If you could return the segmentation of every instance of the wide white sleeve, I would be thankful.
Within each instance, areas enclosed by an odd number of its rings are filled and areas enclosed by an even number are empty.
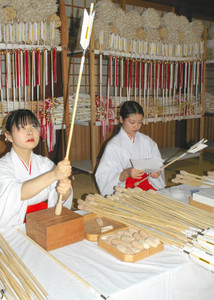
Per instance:
[[[125,182],[121,183],[119,179],[120,175],[123,170],[121,163],[121,158],[119,154],[119,150],[118,147],[113,144],[107,144],[107,145],[101,159],[95,174],[96,181],[100,192],[103,196],[111,194],[114,192],[114,187],[118,185],[125,185]]]
[[[8,226],[12,226],[18,224],[23,223],[26,211],[27,205],[26,201],[21,201],[21,192],[22,182],[17,180],[14,174],[14,171],[11,165],[8,161],[1,161],[0,166],[1,171],[0,174],[0,227]]]
[[[158,178],[154,178],[150,177],[148,179],[149,183],[157,190],[163,189],[166,185],[165,180],[165,174],[163,169],[161,173],[161,174]],[[152,158],[156,158],[162,162],[163,164],[163,158],[162,160],[161,155],[157,145],[150,137],[149,139],[149,151],[150,155]]]

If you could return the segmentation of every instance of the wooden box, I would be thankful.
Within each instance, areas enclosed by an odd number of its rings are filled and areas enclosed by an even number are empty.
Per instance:
[[[163,250],[164,248],[163,243],[161,243],[156,247],[150,247],[149,249],[145,249],[137,253],[133,254],[127,254],[123,253],[116,248],[112,245],[105,242],[105,240],[102,240],[102,237],[106,235],[111,235],[113,232],[107,232],[109,233],[105,233],[99,236],[98,245],[100,247],[108,252],[120,260],[126,262],[135,262],[150,256],[155,254]],[[117,230],[115,230],[114,232],[115,234]]]
[[[34,212],[26,215],[26,231],[27,235],[44,248],[48,251],[62,247],[82,240],[84,239],[84,220],[82,216],[62,206],[62,211],[61,215],[55,215],[55,207],[54,207]]]
[[[206,204],[193,200],[191,196],[189,199],[189,204],[200,209],[213,213],[214,213],[214,207],[212,206],[210,206]]]
[[[113,225],[113,229],[107,232],[110,232],[115,229],[124,228],[125,226],[125,225],[121,223],[105,217],[101,217],[94,213],[90,213],[85,215],[84,216],[84,224],[85,238],[90,241],[98,241],[98,238],[101,233],[101,228],[96,221],[97,216],[98,217],[102,218],[103,222],[103,226]]]

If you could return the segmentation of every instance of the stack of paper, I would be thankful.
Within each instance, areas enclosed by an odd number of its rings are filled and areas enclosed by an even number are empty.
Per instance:
[[[135,168],[140,170],[144,170],[144,172],[149,173],[156,172],[160,170],[163,165],[161,160],[159,159],[154,158],[150,159],[130,159],[131,163],[131,165]]]
[[[197,192],[193,193],[192,198],[192,200],[208,205],[214,207],[214,188],[204,188]]]

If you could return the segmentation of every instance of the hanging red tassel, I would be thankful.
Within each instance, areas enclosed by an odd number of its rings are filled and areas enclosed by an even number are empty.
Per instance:
[[[119,86],[118,85],[117,74],[117,57],[115,57],[115,87]]]
[[[2,65],[1,52],[0,54],[0,84],[1,94],[2,92],[3,84],[2,71]]]
[[[162,80],[161,82],[162,73],[162,69],[160,61],[159,63],[159,76],[158,74],[159,78],[159,88],[161,88],[161,84]]]
[[[28,57],[28,53],[29,52],[25,51],[25,82],[26,86],[29,86],[29,64]]]
[[[144,79],[143,74],[144,74],[143,69],[144,71],[144,65],[142,60],[141,63],[141,91],[143,88],[143,84],[144,80],[143,82]]]
[[[36,58],[36,74],[35,72],[36,78],[36,85],[40,85],[40,51],[38,51],[40,50],[36,51],[35,60]]]

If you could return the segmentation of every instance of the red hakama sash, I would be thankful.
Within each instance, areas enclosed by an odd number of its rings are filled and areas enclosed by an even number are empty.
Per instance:
[[[134,183],[140,181],[146,177],[147,177],[147,174],[146,173],[142,175],[140,179],[136,179],[129,177],[126,179],[125,186],[127,188],[135,188]],[[148,179],[145,180],[138,185],[138,187],[142,189],[143,190],[147,191],[147,190],[151,189],[156,191],[156,190],[148,181]]]
[[[46,201],[44,201],[33,205],[29,205],[27,208],[26,214],[37,211],[47,209],[48,206]],[[25,217],[24,223],[26,222],[26,218]]]

